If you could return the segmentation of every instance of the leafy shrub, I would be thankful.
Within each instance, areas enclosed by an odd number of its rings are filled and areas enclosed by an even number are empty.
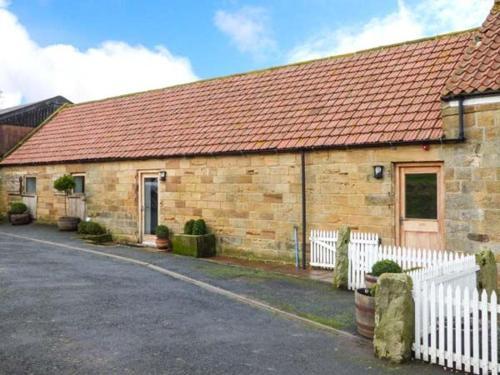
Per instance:
[[[157,238],[162,239],[168,239],[169,237],[169,229],[167,226],[163,225],[158,225],[156,228],[156,234]]]
[[[191,219],[186,222],[184,226],[184,234],[191,235],[193,231],[193,226],[195,222],[195,220]]]
[[[68,195],[75,187],[75,181],[73,176],[71,175],[64,175],[55,180],[54,183],[54,187],[55,189]]]
[[[207,234],[207,230],[205,221],[203,219],[199,219],[194,222],[192,232],[193,235],[203,235]]]
[[[10,206],[9,214],[22,214],[27,212],[28,211],[28,207],[22,202],[12,202]]]
[[[106,229],[100,224],[96,222],[89,221],[87,222],[83,221],[78,224],[78,234],[87,235],[102,235],[107,233]]]
[[[377,277],[384,273],[401,273],[402,271],[401,267],[395,262],[391,260],[385,259],[377,262],[373,265],[372,270],[372,275]]]

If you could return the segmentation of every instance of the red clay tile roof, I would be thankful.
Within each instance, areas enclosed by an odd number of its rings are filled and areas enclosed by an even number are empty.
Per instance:
[[[234,152],[248,152],[304,148],[345,146],[437,140],[443,136],[440,97],[445,83],[473,35],[469,31],[336,57],[195,83],[71,106],[64,109],[3,161],[2,165],[64,162],[127,158],[132,159]]]
[[[454,73],[446,84],[445,90],[443,92],[444,96],[451,96],[500,91],[500,1],[497,0],[494,5],[490,14],[487,18],[477,35],[478,40],[471,43],[457,67]]]

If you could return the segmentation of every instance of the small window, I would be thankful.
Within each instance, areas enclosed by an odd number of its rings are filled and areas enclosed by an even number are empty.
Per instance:
[[[85,192],[85,176],[81,175],[76,175],[72,177],[74,177],[75,185],[74,193],[84,194]]]
[[[406,218],[419,219],[437,219],[437,175],[434,173],[424,173],[420,174],[405,174],[406,182],[405,187],[406,195],[405,199],[406,205]]]
[[[36,177],[26,177],[25,180],[25,194],[29,194],[32,195],[36,194]]]

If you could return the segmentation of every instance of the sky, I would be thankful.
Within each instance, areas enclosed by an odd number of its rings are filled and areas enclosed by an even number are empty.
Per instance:
[[[31,102],[61,94],[74,102],[80,102],[189,82],[323,57],[480,26],[493,4],[493,0],[195,0],[84,0],[78,1],[56,0],[0,0],[0,108]]]

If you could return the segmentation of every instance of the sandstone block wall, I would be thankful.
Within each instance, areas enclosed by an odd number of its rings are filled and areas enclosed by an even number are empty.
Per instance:
[[[160,182],[160,220],[177,232],[181,232],[185,220],[202,216],[217,235],[219,250],[227,254],[289,260],[293,259],[293,226],[301,224],[301,197],[300,154],[282,154],[182,158],[161,160],[37,166],[33,167],[8,167],[0,169],[3,180],[3,197],[12,201],[21,197],[12,193],[14,181],[24,175],[37,175],[38,205],[38,221],[54,223],[64,212],[64,198],[52,189],[53,180],[65,173],[86,173],[87,215],[111,228],[116,238],[129,241],[137,241],[139,235],[138,220],[138,175],[140,171],[167,171],[167,182]],[[356,230],[378,232],[386,244],[394,243],[394,207],[393,162],[437,160],[438,147],[425,151],[419,146],[312,152],[306,155],[306,172],[308,228],[336,229],[343,223]],[[385,165],[385,177],[381,180],[373,179],[373,168],[375,164]]]
[[[465,106],[465,132],[466,142],[441,148],[440,156],[445,164],[446,204],[446,242],[449,249],[458,249],[469,252],[476,252],[482,247],[487,247],[500,256],[500,104]],[[446,138],[453,138],[458,136],[458,108],[446,106],[443,110]]]

